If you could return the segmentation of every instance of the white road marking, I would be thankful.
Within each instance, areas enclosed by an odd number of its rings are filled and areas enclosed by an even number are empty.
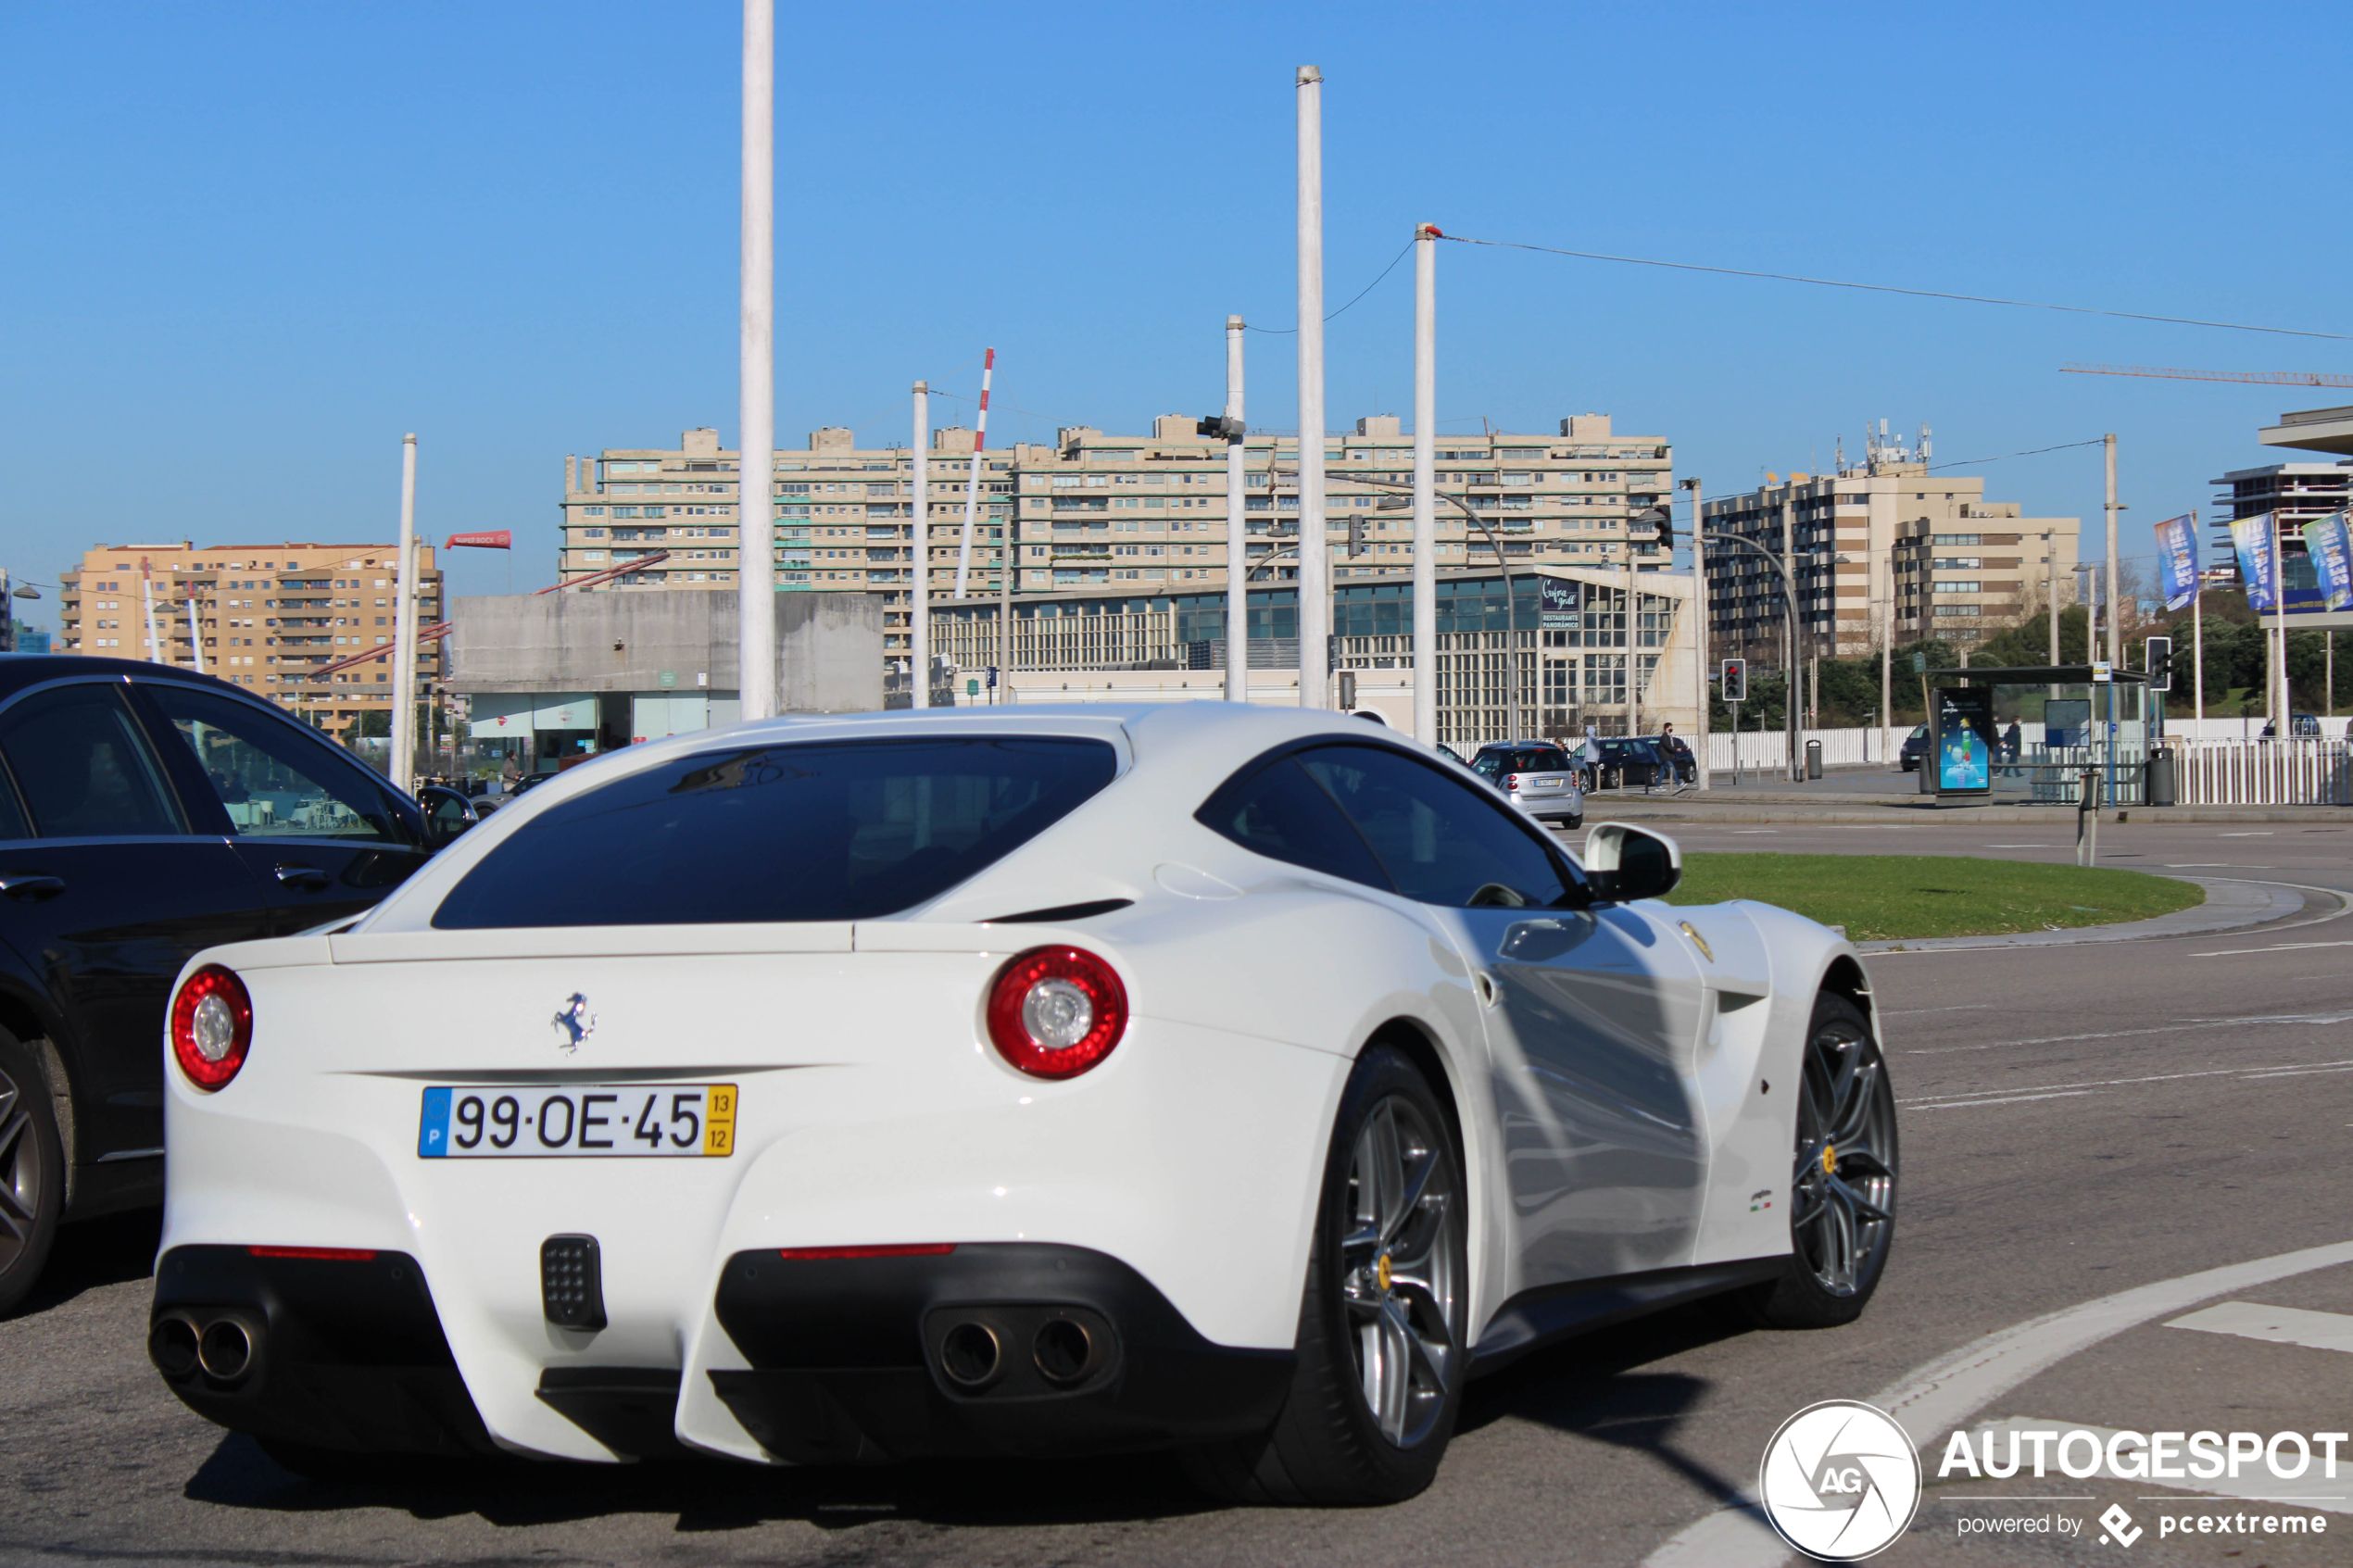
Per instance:
[[[2353,940],[2342,941],[2281,944],[2257,948],[2220,950],[2188,955],[2195,958],[2203,958],[2223,956],[2246,956],[2274,952],[2349,947],[2353,947]]]
[[[1994,844],[1983,847],[1994,849],[2056,849],[2069,847],[2053,844]]]
[[[1898,1100],[1906,1109],[1934,1109],[1967,1103],[1991,1096],[2040,1097],[2052,1093],[2227,1075],[2245,1078],[2299,1074],[2325,1069],[2353,1069],[2353,1060],[2308,1064],[2274,1064],[2260,1068],[2227,1068],[2019,1088],[2015,1086],[1963,1093],[1923,1097],[1919,1101]]]
[[[1899,1101],[1905,1111],[1930,1111],[1946,1109],[1973,1108],[1982,1105],[2004,1105],[2058,1098],[2071,1098],[2088,1095],[2095,1092],[2087,1089],[2056,1091],[1977,1100]]]
[[[2246,1337],[2269,1342],[2353,1353],[2353,1315],[2233,1301],[2200,1310],[2168,1323],[2165,1326]]]
[[[2260,836],[2274,836],[2271,831],[2241,831],[2221,834],[2216,836],[2230,837]]]
[[[2335,1512],[2353,1512],[2343,1474],[2333,1479],[2326,1477],[2322,1465],[2315,1460],[2303,1478],[2287,1479],[2272,1475],[2268,1467],[2259,1467],[2235,1481],[2226,1476],[2208,1481],[2186,1482],[2174,1493],[2135,1499],[2143,1502],[2186,1503],[2204,1498],[2225,1499],[2236,1501],[2285,1503]],[[2133,1480],[2162,1486],[2167,1483],[2145,1476],[2122,1474],[2106,1462],[2107,1445],[2116,1430],[2082,1423],[2027,1417],[2015,1417],[1981,1424],[1972,1430],[1977,1433],[2083,1431],[2094,1435],[2102,1446],[2103,1460],[2095,1477],[2115,1480]]]
[[[2195,862],[2191,863],[2166,863],[2163,869],[2277,869],[2273,867],[2230,862]]]
[[[2304,1015],[2277,1015],[2192,1020],[2171,1024],[2128,1030],[1990,1042],[1957,1047],[1907,1048],[1899,1054],[1946,1054],[2054,1043],[2071,1043],[2195,1030],[2210,1027],[2274,1024],[2334,1024],[2353,1022],[2353,1011]]]
[[[1894,1416],[1915,1439],[1941,1448],[1942,1436],[1988,1404],[2046,1369],[2123,1331],[2211,1298],[2353,1261],[2353,1242],[2341,1242],[2161,1281],[2088,1302],[1996,1331],[1929,1363],[1868,1401]],[[1676,1534],[1645,1559],[1643,1568],[1777,1568],[1793,1557],[1789,1548],[1772,1532],[1755,1499],[1744,1494],[1737,1503],[1704,1517]]]
[[[1947,1007],[1910,1010],[1882,1010],[1881,1016],[1906,1016],[1944,1012],[1957,1010],[1994,1010],[1996,1004],[1960,1004]]]

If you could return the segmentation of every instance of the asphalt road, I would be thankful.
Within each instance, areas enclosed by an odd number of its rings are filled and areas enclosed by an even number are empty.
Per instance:
[[[1903,1114],[1904,1179],[1898,1247],[1885,1287],[1858,1326],[1810,1335],[1744,1332],[1697,1308],[1566,1345],[1473,1386],[1464,1424],[1435,1488],[1413,1503],[1376,1512],[1316,1513],[1207,1507],[1157,1458],[772,1473],[719,1464],[617,1469],[514,1465],[386,1474],[364,1486],[305,1484],[182,1410],[148,1369],[142,1348],[154,1223],[129,1218],[69,1231],[44,1293],[0,1328],[0,1562],[167,1561],[180,1564],[692,1563],[1642,1563],[1754,1482],[1764,1444],[1788,1415],[1821,1399],[1870,1399],[1979,1336],[2137,1286],[2353,1237],[2353,920],[2319,894],[2312,909],[2271,929],[2093,947],[1904,953],[1871,960]],[[2182,1328],[2171,1310],[2064,1357],[1969,1415],[2116,1428],[2339,1431],[2353,1427],[2353,1353],[2250,1334],[2283,1310],[2353,1314],[2353,1262],[2216,1296],[2259,1308]],[[2161,1520],[2276,1508],[2142,1483],[1932,1480],[1909,1535],[1876,1562],[1898,1563],[2117,1562],[2312,1565],[2347,1562],[2353,1502],[2330,1502],[2327,1538],[2160,1535]],[[2353,891],[2353,827],[2108,826],[2101,835],[2104,861]],[[1675,826],[1687,847],[2039,857],[2072,855],[2069,826]],[[1966,1518],[2092,1519],[2116,1502],[2145,1531],[2129,1549],[2083,1535],[1961,1535]],[[1695,1562],[1771,1561],[1708,1546]]]

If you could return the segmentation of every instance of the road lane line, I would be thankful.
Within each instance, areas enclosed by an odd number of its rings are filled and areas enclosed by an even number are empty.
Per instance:
[[[2276,952],[2353,947],[2353,940],[2281,944],[2264,947],[2242,949],[2219,950],[2189,955],[2194,958],[2207,958],[2223,956],[2246,956]]]
[[[2211,1298],[2319,1270],[2353,1262],[2353,1242],[2340,1242],[2160,1281],[2059,1311],[1990,1334],[1925,1364],[1868,1402],[1892,1414],[1916,1440],[1935,1444],[1983,1407],[2050,1367],[2128,1329]],[[1793,1556],[1787,1545],[1772,1532],[1753,1495],[1744,1492],[1733,1504],[1705,1516],[1670,1537],[1644,1560],[1643,1568],[1777,1568]]]
[[[2323,1069],[2353,1069],[2353,1060],[2307,1064],[2273,1064],[2259,1068],[2229,1068],[2022,1087],[2016,1086],[1922,1097],[1919,1102],[1899,1100],[1899,1106],[1929,1108],[1943,1104],[1958,1104],[1991,1096],[2038,1096],[2057,1091],[2082,1090],[2218,1076],[2252,1077],[2312,1072]]]
[[[2353,1353],[2353,1315],[2230,1300],[2168,1322],[2164,1326],[2225,1335],[2314,1348]]]
[[[1905,1101],[1899,1103],[1906,1111],[1927,1111],[1958,1108],[1973,1108],[1980,1105],[2003,1105],[2060,1098],[2073,1098],[2092,1094],[2092,1090],[2067,1090],[1981,1100],[1956,1100],[1923,1102]]]
[[[2137,1029],[1987,1042],[1969,1046],[1907,1048],[1898,1054],[1951,1054],[2021,1046],[2080,1042],[2190,1031],[2208,1027],[2277,1024],[2314,1024],[2328,1025],[2353,1022],[2353,1011],[2296,1015],[2269,1015],[2196,1020]]]

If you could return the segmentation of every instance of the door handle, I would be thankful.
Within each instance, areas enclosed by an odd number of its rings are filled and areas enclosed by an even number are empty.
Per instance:
[[[13,898],[40,901],[65,892],[66,884],[58,877],[36,873],[12,872],[0,874],[0,892]]]
[[[294,862],[279,862],[274,869],[275,877],[281,884],[303,891],[318,891],[329,886],[330,879],[327,873],[314,867]]]

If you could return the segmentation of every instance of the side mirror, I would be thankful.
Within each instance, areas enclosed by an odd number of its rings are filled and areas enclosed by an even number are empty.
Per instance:
[[[1625,824],[1598,824],[1589,832],[1582,861],[1597,901],[1621,902],[1663,897],[1679,884],[1682,872],[1680,847],[1673,840]]]
[[[436,853],[480,822],[473,801],[457,790],[440,785],[427,785],[419,792],[419,802],[425,813],[427,847]]]

